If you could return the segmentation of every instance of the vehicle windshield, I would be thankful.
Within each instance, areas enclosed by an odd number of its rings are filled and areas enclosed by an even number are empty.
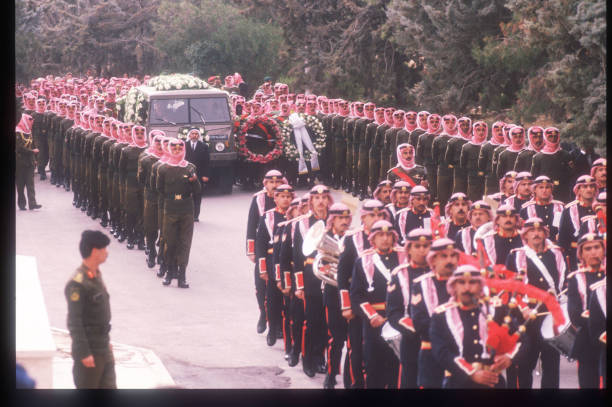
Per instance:
[[[202,123],[202,117],[206,123],[213,123],[226,122],[230,121],[230,116],[226,98],[220,97],[215,98],[197,98],[155,99],[151,100],[150,124],[177,124]]]

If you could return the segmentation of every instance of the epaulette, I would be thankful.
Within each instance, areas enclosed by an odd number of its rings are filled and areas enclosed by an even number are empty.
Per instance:
[[[72,280],[80,284],[83,282],[83,271],[79,268],[73,277]]]
[[[575,200],[565,205],[565,208],[569,208],[569,207],[577,205],[580,202],[577,200]]]
[[[405,263],[397,266],[392,270],[391,274],[393,275],[397,275],[397,274],[401,269],[408,268],[409,266],[409,264]]]
[[[425,279],[428,278],[433,277],[434,275],[433,271],[430,271],[418,277],[413,280],[413,283],[419,283]]]
[[[345,232],[345,236],[351,236],[363,231],[363,226],[361,226],[357,228],[349,231],[346,234]]]
[[[531,201],[528,201],[521,205],[521,208],[525,208],[532,205],[534,205],[537,203],[533,200],[529,200]]]
[[[434,313],[441,313],[446,311],[447,310],[455,307],[458,306],[458,303],[452,300],[438,306],[434,309]]]
[[[582,217],[581,216],[580,221],[583,222],[590,219],[595,219],[598,217],[595,215],[587,215]]]
[[[573,277],[578,273],[583,273],[588,272],[588,269],[584,268],[580,268],[575,271],[570,273],[569,273],[567,277],[568,279]]]

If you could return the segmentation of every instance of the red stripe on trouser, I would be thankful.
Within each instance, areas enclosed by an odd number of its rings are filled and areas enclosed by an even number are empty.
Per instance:
[[[516,388],[519,389],[520,387],[519,382],[519,378],[518,365],[515,369],[516,379]]]
[[[307,358],[306,357],[305,347],[306,337],[307,324],[306,311],[306,304],[305,295],[303,300],[304,308],[304,318],[302,330],[302,351],[303,359]]]
[[[329,320],[328,309],[329,308],[325,307],[325,312],[326,322],[328,327],[327,332],[328,330],[328,335],[330,339],[328,340],[327,353],[327,362],[328,360],[327,368],[328,374],[332,375],[331,374],[331,351],[332,343],[334,339],[329,328]]]
[[[599,378],[599,388],[601,389],[605,388],[603,386],[603,376],[600,375]]]
[[[400,389],[401,387],[401,382],[402,370],[402,366],[400,362],[399,371],[398,380],[397,384],[397,388]]]
[[[285,353],[288,353],[288,345],[286,329],[286,312],[287,311],[283,310],[282,315],[282,321],[283,339],[285,347]]]
[[[347,348],[348,352],[346,357],[350,358],[349,359],[349,371],[351,379],[351,382],[352,386],[355,386],[355,380],[353,372],[352,360],[351,357],[352,353],[352,349],[350,341],[350,335],[347,335]]]

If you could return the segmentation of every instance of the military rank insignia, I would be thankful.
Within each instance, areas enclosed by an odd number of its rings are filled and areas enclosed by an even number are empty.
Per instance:
[[[79,301],[80,297],[79,291],[77,290],[73,290],[70,296],[70,300],[74,302]]]

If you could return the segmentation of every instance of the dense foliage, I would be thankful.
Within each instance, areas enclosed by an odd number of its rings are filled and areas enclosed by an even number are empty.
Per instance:
[[[345,0],[179,0],[16,0],[17,79],[25,81],[48,73],[84,73],[88,69],[98,75],[190,73],[203,77],[241,72],[252,92],[266,74],[297,89],[354,100],[370,100],[380,104],[413,109],[506,118],[518,123],[554,123],[575,141],[592,140],[605,147],[606,121],[606,6],[603,0]]]

